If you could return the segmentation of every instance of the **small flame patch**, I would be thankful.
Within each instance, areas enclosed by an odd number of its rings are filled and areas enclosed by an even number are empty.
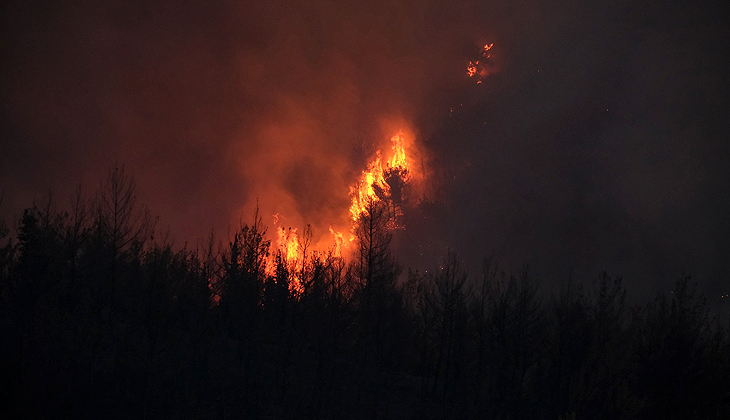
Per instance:
[[[471,78],[476,79],[476,84],[481,84],[486,77],[493,73],[493,69],[494,67],[491,62],[492,54],[490,51],[494,47],[494,43],[488,43],[479,49],[479,59],[470,60],[467,66],[467,75]]]

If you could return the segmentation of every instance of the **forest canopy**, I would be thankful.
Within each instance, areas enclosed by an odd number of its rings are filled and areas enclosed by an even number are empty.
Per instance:
[[[548,293],[527,269],[514,275],[501,271],[495,258],[485,258],[482,273],[467,273],[457,255],[450,249],[436,266],[404,269],[390,247],[389,213],[382,202],[371,201],[358,221],[355,233],[357,252],[346,258],[331,252],[304,252],[304,262],[293,265],[267,238],[267,228],[258,214],[225,237],[210,236],[206,243],[195,248],[175,246],[158,232],[157,221],[136,199],[134,178],[117,166],[91,196],[80,189],[68,207],[50,196],[26,209],[16,222],[0,223],[0,368],[3,378],[0,399],[10,417],[37,418],[469,418],[607,418],[729,418],[730,412],[730,347],[728,319],[714,317],[691,276],[678,277],[672,292],[641,302],[628,296],[620,277],[604,272],[587,282],[566,279],[557,291]]]

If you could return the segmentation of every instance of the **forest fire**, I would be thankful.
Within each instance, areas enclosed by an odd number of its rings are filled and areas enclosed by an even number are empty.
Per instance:
[[[424,186],[424,174],[423,155],[416,145],[414,136],[407,124],[401,120],[387,126],[382,140],[389,139],[388,143],[376,149],[350,185],[343,183],[330,193],[340,197],[347,187],[349,208],[336,211],[314,221],[314,229],[301,230],[302,225],[307,222],[301,214],[297,214],[297,198],[287,195],[277,197],[278,201],[288,203],[272,209],[273,223],[276,229],[266,266],[267,276],[277,278],[277,269],[283,268],[287,271],[289,290],[293,295],[304,293],[303,276],[310,259],[317,254],[329,254],[335,257],[350,257],[355,250],[356,230],[358,224],[374,203],[381,203],[387,218],[386,227],[390,229],[403,229],[403,213],[410,195],[420,195]],[[493,55],[494,43],[484,43],[476,47],[467,67],[467,75],[481,85],[488,76],[496,71]],[[312,242],[312,231],[317,232]]]
[[[376,153],[374,160],[369,163],[367,168],[362,174],[359,181],[349,190],[352,200],[350,211],[351,218],[355,223],[367,209],[369,202],[393,199],[398,205],[403,197],[399,197],[402,191],[396,191],[397,186],[409,182],[409,164],[406,153],[406,140],[402,131],[391,137],[392,147],[392,155],[384,165],[379,149]]]
[[[408,150],[413,147],[413,139],[401,129],[389,139],[391,144],[385,155],[378,149],[355,183],[349,188],[350,204],[348,222],[335,224],[341,227],[338,231],[331,224],[328,229],[333,238],[328,251],[337,257],[343,257],[351,249],[351,245],[355,240],[354,232],[360,219],[368,210],[368,206],[375,202],[387,202],[389,222],[388,226],[392,229],[397,227],[396,218],[401,215],[405,199],[405,188],[413,179],[413,157],[409,155]],[[267,264],[267,274],[275,278],[278,256],[289,274],[289,288],[292,293],[301,293],[304,287],[300,277],[307,260],[306,250],[311,239],[311,229],[305,229],[304,234],[300,236],[296,228],[277,226],[276,250],[270,255]],[[278,226],[283,217],[278,213],[273,215],[273,224]],[[319,252],[327,250],[313,250]]]
[[[424,419],[730,419],[730,174],[727,9],[719,0],[696,6],[678,2],[316,1],[128,2],[122,0],[55,2],[10,0],[2,12],[0,74],[0,402],[5,419],[83,418]]]

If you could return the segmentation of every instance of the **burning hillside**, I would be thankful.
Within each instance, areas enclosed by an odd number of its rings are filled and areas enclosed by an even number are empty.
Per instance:
[[[414,136],[405,130],[400,130],[390,138],[390,145],[376,151],[358,178],[349,189],[350,203],[348,216],[343,215],[342,220],[333,220],[327,229],[330,235],[328,239],[320,238],[317,242],[317,246],[311,247],[312,237],[312,228],[308,224],[304,231],[304,235],[300,235],[297,227],[283,226],[281,220],[287,217],[278,213],[273,215],[273,222],[277,232],[276,249],[269,257],[268,270],[271,275],[275,274],[277,258],[281,258],[291,276],[290,289],[295,292],[301,291],[302,286],[298,275],[303,269],[306,262],[308,252],[331,253],[336,256],[347,256],[352,250],[352,246],[355,240],[355,231],[357,224],[373,203],[382,203],[387,211],[388,229],[405,228],[398,222],[408,201],[409,193],[423,191],[423,157],[419,169],[416,164],[416,156],[422,156],[421,151],[417,148]]]
[[[281,185],[274,185],[266,191],[263,198],[268,206],[263,209],[265,213],[271,209],[276,234],[272,241],[274,245],[268,261],[268,273],[273,276],[276,271],[277,259],[281,259],[290,276],[290,291],[301,292],[302,286],[300,278],[309,258],[315,254],[331,254],[338,257],[349,257],[354,250],[356,225],[374,202],[382,205],[387,218],[387,230],[405,229],[404,210],[413,205],[424,195],[426,154],[416,140],[414,132],[404,120],[381,127],[379,136],[382,140],[347,187],[337,188],[338,183],[330,179],[315,179],[306,188],[299,184],[300,177],[297,171],[296,187],[291,194],[281,194]],[[474,53],[478,58],[468,62],[467,75],[480,83],[496,70],[492,58],[493,43],[486,43]],[[301,198],[309,194],[302,191],[313,189],[337,202],[336,197],[348,196],[349,207],[319,205],[314,220],[308,220],[306,215],[301,212]],[[331,173],[342,171],[343,162],[332,161]],[[283,131],[278,129],[271,134],[278,138],[291,136],[289,130]],[[281,178],[275,176],[267,178],[266,183]],[[282,166],[283,171],[290,171],[292,166]],[[301,150],[301,154],[312,153],[308,150]]]

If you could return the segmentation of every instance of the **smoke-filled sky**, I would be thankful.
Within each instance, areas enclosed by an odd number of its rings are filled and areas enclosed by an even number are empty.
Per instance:
[[[210,2],[97,0],[73,2],[10,1],[3,4],[0,67],[0,213],[8,220],[50,190],[64,203],[80,183],[91,194],[110,168],[121,163],[137,179],[139,196],[178,242],[196,243],[214,229],[223,236],[242,219],[248,221],[257,202],[266,223],[278,212],[282,224],[300,228],[310,222],[319,238],[347,217],[348,191],[376,150],[388,147],[388,138],[401,128],[414,133],[428,179],[423,204],[406,216],[409,225],[395,238],[403,264],[423,267],[450,246],[474,266],[492,251],[507,271],[517,271],[527,262],[536,274],[549,279],[594,277],[601,269],[624,276],[628,288],[643,291],[666,290],[681,273],[691,273],[711,290],[726,292],[730,270],[730,196],[728,163],[728,8],[720,2],[673,4],[653,2],[413,1]],[[466,67],[485,43],[494,43],[488,74],[480,85],[467,76]]]

